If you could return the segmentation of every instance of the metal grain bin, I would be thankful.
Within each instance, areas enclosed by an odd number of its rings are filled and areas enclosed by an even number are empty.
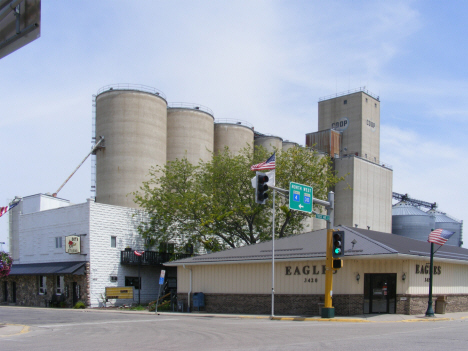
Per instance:
[[[435,229],[435,217],[404,201],[402,201],[392,206],[392,233],[395,234],[418,240],[427,241],[429,235],[432,230]]]

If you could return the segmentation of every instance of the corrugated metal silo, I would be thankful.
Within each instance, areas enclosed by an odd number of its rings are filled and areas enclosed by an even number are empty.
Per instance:
[[[186,157],[190,163],[197,165],[200,160],[207,161],[211,159],[214,145],[214,121],[213,112],[208,108],[201,105],[182,103],[170,103],[167,114],[167,162]]]
[[[300,145],[298,143],[286,140],[282,142],[282,149],[283,151],[287,151],[289,149]]]
[[[392,233],[395,234],[418,240],[427,241],[430,231],[435,228],[435,217],[421,210],[416,207],[405,202],[401,201],[392,207]]]
[[[253,149],[254,135],[253,126],[246,122],[234,120],[220,120],[216,119],[214,127],[214,153],[217,154],[223,151],[226,146],[229,148],[230,152],[234,155],[238,154],[240,150],[249,146]]]
[[[272,136],[263,135],[259,136],[256,136],[254,141],[254,145],[257,146],[263,146],[269,153],[273,153],[275,149],[278,150],[282,150],[282,144],[283,140],[282,138],[277,136]]]
[[[453,232],[455,232],[445,244],[445,245],[462,246],[462,221],[459,221],[449,216],[445,213],[432,209],[426,212],[435,217],[435,229],[444,229]]]
[[[127,207],[138,207],[134,202],[131,193],[140,189],[142,182],[149,179],[148,174],[151,166],[166,165],[166,151],[167,103],[163,94],[155,89],[146,86],[126,84],[107,86],[100,89],[96,97],[96,140],[99,140],[99,136],[105,136],[104,146],[106,147],[96,152],[96,202]]]

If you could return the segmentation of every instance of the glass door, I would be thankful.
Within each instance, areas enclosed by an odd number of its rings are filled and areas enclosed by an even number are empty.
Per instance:
[[[395,313],[396,303],[396,273],[392,273],[390,274],[365,274],[364,285],[364,313]]]

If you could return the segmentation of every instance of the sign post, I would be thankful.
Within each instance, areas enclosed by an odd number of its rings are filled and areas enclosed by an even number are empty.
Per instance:
[[[159,280],[159,286],[158,297],[156,301],[155,312],[156,314],[157,312],[157,310],[160,296],[161,292],[161,289],[164,284],[165,274],[165,270],[161,270],[161,272]]]

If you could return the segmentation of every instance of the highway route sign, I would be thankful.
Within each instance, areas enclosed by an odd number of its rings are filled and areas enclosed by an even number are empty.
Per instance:
[[[313,187],[292,182],[290,182],[289,191],[289,209],[296,210],[309,213],[312,213],[313,201]]]

